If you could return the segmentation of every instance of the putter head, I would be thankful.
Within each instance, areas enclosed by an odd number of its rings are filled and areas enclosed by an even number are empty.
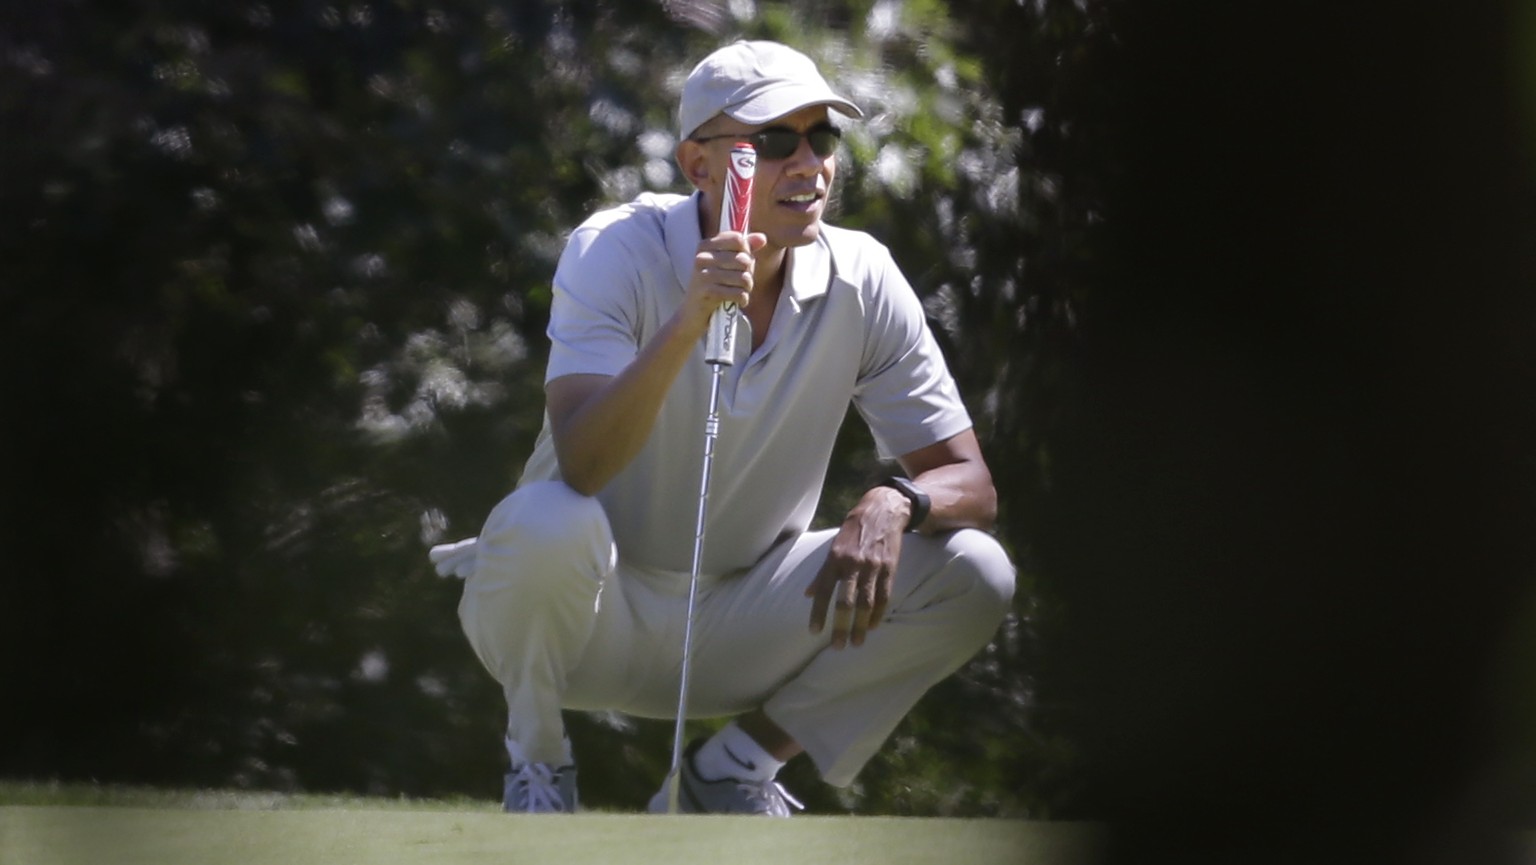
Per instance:
[[[685,812],[681,809],[680,792],[680,773],[672,772],[667,775],[660,787],[647,803],[646,811],[650,814],[658,815],[665,814],[680,814]]]
[[[675,815],[680,813],[680,771],[674,768],[667,781],[668,792],[667,797],[667,814]]]

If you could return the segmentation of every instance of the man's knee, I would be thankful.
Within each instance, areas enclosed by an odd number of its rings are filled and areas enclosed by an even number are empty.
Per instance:
[[[594,498],[581,495],[562,482],[548,481],[525,485],[503,499],[490,513],[479,537],[476,578],[501,579],[513,578],[524,588],[546,579],[565,581],[576,573],[601,581],[614,567],[615,551],[610,524],[600,503]]]
[[[1000,543],[991,534],[973,529],[963,529],[955,532],[945,539],[945,546],[953,556],[950,566],[951,571],[965,579],[968,600],[976,606],[977,616],[992,620],[993,627],[1004,618],[1010,609],[1016,586],[1016,571]]]
[[[557,701],[564,674],[576,661],[593,628],[603,583],[612,571],[615,556],[610,526],[600,504],[558,483],[529,484],[506,497],[492,510],[476,543],[476,562],[459,604],[460,623],[481,662],[506,689],[512,714],[519,712],[520,701],[542,694]]]

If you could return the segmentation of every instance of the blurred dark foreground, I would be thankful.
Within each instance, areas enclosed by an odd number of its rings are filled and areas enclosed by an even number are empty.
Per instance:
[[[1530,838],[1515,846],[1510,829],[1535,829],[1536,584],[1532,582],[1536,529],[1536,191],[1531,19],[1512,4],[1370,11],[1347,4],[1174,4],[1123,11],[1128,104],[1119,128],[1130,154],[1111,218],[1108,285],[1089,317],[1077,427],[1061,436],[1050,560],[1073,625],[1064,647],[1081,696],[1093,808],[1112,820],[1115,862],[1487,864],[1530,860]]]

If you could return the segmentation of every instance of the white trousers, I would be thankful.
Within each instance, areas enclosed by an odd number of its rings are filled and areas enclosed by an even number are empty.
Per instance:
[[[816,636],[809,632],[811,601],[804,593],[825,559],[836,531],[826,529],[782,541],[749,571],[702,578],[696,609],[689,717],[720,717],[760,709],[804,747],[827,783],[846,787],[926,690],[965,663],[989,641],[1010,607],[1016,572],[998,543],[984,531],[962,530],[932,537],[906,534],[886,620],[858,647],[830,648],[831,623]],[[641,717],[676,717],[689,574],[650,570],[627,563],[615,545],[600,503],[554,481],[530,484],[509,495],[492,511],[479,538],[476,570],[467,580],[459,612],[468,639],[486,668],[502,684],[509,709],[508,734],[532,761],[559,763],[568,759],[561,709],[612,710]]]

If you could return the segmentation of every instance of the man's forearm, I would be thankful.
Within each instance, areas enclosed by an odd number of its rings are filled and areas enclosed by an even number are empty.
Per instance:
[[[929,533],[964,528],[993,529],[997,514],[997,498],[990,474],[983,465],[966,462],[938,467],[921,473],[913,481],[930,498],[930,511],[923,523],[913,527],[920,532]]]
[[[919,524],[910,528],[927,533],[963,528],[992,529],[996,522],[997,498],[992,479],[973,429],[968,429],[948,439],[903,455],[899,461],[913,482],[930,500],[930,514]],[[910,515],[910,504],[901,492],[883,487],[879,492],[887,506],[895,506],[898,498]],[[865,498],[877,492],[873,489]]]
[[[574,376],[551,381],[548,390],[550,414],[561,475],[566,484],[584,495],[595,495],[634,458],[647,442],[663,401],[684,364],[691,358],[697,339],[683,332],[678,321],[668,322],[624,370],[614,377],[583,381],[591,377]]]

